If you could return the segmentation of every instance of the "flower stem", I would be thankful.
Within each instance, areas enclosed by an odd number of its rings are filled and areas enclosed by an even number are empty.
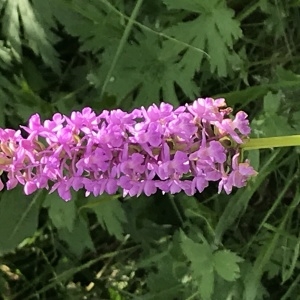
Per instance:
[[[241,147],[245,150],[249,150],[262,149],[279,147],[300,146],[300,135],[294,135],[290,136],[271,137],[267,138],[255,138],[247,140]]]

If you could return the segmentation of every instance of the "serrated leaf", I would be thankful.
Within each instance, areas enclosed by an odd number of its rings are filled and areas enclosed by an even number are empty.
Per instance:
[[[183,252],[186,256],[191,262],[191,268],[196,276],[199,277],[203,276],[207,271],[213,270],[212,257],[213,259],[212,251],[209,245],[195,242],[191,239],[186,236],[185,235],[182,239],[182,245],[181,245]]]
[[[243,259],[234,253],[227,250],[221,250],[216,252],[215,252],[213,256],[214,267],[217,273],[224,279],[228,281],[233,281],[240,277],[240,269],[238,263],[243,261]]]
[[[80,44],[80,51],[90,51],[93,53],[97,53],[100,49],[109,47],[113,43],[118,43],[124,30],[119,18],[116,14],[109,14],[105,12],[106,6],[100,4],[99,1],[77,1],[74,3],[57,0],[48,0],[48,9],[50,9],[54,18],[58,20],[59,22],[71,36],[78,37]],[[41,2],[39,0],[34,1]],[[42,7],[41,10],[43,12]]]
[[[102,227],[108,231],[108,233],[114,236],[119,240],[123,240],[124,234],[123,223],[127,223],[127,219],[123,208],[120,202],[116,198],[115,196],[105,195],[101,195],[103,196],[98,197],[98,202],[93,202],[97,204],[92,206],[92,209],[95,213],[99,222],[102,226]]]
[[[40,203],[40,193],[35,194],[35,196],[25,196],[21,187],[17,187],[13,190],[4,192],[1,198],[0,205],[0,255],[13,250],[26,238],[31,237],[35,232],[37,228]]]
[[[48,213],[51,220],[53,224],[57,229],[66,228],[71,232],[72,232],[74,226],[74,222],[76,218],[77,213],[76,212],[76,206],[75,201],[69,201],[67,202],[61,199],[57,193],[52,193],[47,195],[45,201],[44,205],[48,207],[49,208]]]
[[[60,73],[60,65],[57,52],[52,45],[53,40],[49,39],[52,35],[50,33],[46,34],[46,30],[38,19],[33,7],[28,0],[7,0],[4,8],[3,27],[3,31],[7,39],[20,58],[22,57],[22,52],[21,29],[24,30],[24,37],[28,45],[36,55],[40,55],[44,62],[56,72]]]
[[[127,95],[137,91],[135,102],[135,106],[147,106],[160,99],[162,94],[164,101],[177,104],[177,95],[175,89],[177,84],[189,98],[194,98],[200,91],[193,81],[193,77],[177,62],[180,58],[174,51],[170,51],[170,46],[166,43],[161,43],[160,39],[156,35],[148,34],[138,35],[138,44],[127,45],[124,49],[115,68],[112,76],[106,88],[106,92],[111,95],[115,95],[119,101]],[[103,64],[101,68],[91,73],[88,78],[97,87],[101,87],[111,64],[116,50],[113,46],[112,48],[107,48],[101,60]]]
[[[169,28],[165,32],[169,35],[174,36],[174,38],[189,44],[194,47],[203,50],[209,54],[209,61],[212,73],[216,72],[220,76],[225,76],[229,73],[228,68],[230,64],[230,52],[233,47],[235,41],[242,37],[242,33],[239,22],[234,19],[234,12],[226,6],[226,2],[215,0],[210,1],[203,5],[204,1],[196,0],[192,2],[188,0],[185,8],[185,1],[173,1],[168,0],[167,3],[170,4],[170,8],[180,8],[200,14],[195,20],[180,23]],[[188,70],[191,76],[198,71],[204,57],[203,53],[196,54],[193,49],[188,48],[183,56],[181,63]],[[176,47],[179,54],[187,47],[178,45]],[[176,2],[178,5],[173,4]]]
[[[77,218],[74,223],[73,229],[71,232],[66,228],[62,228],[58,230],[58,234],[60,238],[68,244],[70,251],[77,255],[79,257],[82,255],[85,249],[89,249],[93,251],[95,251],[93,243],[90,234],[87,223],[86,221],[80,218]]]

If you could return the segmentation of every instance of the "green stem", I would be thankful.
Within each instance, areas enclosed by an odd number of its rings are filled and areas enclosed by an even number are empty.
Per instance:
[[[266,138],[256,138],[250,139],[240,146],[245,150],[249,150],[262,149],[280,147],[300,146],[300,135],[293,135],[291,136],[272,137]]]

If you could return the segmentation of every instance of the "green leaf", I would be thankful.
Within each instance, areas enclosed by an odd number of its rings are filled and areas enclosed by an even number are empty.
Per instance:
[[[231,92],[214,95],[214,98],[218,98],[221,97],[225,98],[228,105],[232,106],[237,104],[241,104],[246,105],[250,102],[253,101],[258,101],[256,100],[262,97],[269,91],[269,87],[266,85],[260,85],[258,86],[252,86],[247,88],[243,90],[235,91],[231,91]]]
[[[80,49],[82,52],[86,51],[90,51],[93,53],[97,53],[100,49],[109,47],[112,44],[119,42],[124,29],[120,21],[120,19],[116,14],[108,13],[105,6],[96,0],[92,0],[88,2],[82,1],[70,2],[58,0],[47,0],[48,4],[48,9],[45,11],[51,11],[53,18],[56,18],[59,22],[71,36],[78,37],[80,44]],[[40,10],[43,15],[44,13],[44,8],[41,6]],[[34,0],[38,2],[43,2],[45,1]]]
[[[56,192],[49,194],[46,197],[44,205],[49,208],[48,213],[51,220],[53,224],[57,229],[66,228],[71,232],[72,232],[74,226],[74,222],[76,218],[77,213],[76,212],[76,205],[74,200],[66,202],[67,201],[62,200]]]
[[[227,250],[221,250],[214,253],[213,258],[214,263],[214,267],[217,273],[224,279],[228,281],[233,281],[240,277],[240,269],[238,263],[243,261],[243,259],[234,253]]]
[[[284,210],[283,214],[275,226],[271,226],[263,219],[263,227],[268,228],[268,232],[265,232],[264,237],[264,241],[255,257],[255,261],[252,268],[247,273],[244,279],[245,283],[245,299],[250,300],[258,299],[257,298],[259,284],[265,272],[269,272],[270,270],[268,265],[271,260],[280,263],[283,269],[285,268],[284,264],[290,265],[294,263],[286,261],[288,255],[287,251],[287,237],[292,241],[291,248],[293,249],[299,241],[298,232],[296,237],[285,231],[289,226],[291,217],[297,209],[300,201],[299,194],[299,188],[297,188],[294,197],[293,197],[288,209]],[[275,199],[274,203],[280,203],[281,199],[285,194],[284,192]],[[293,180],[290,176],[286,181]],[[267,214],[271,214],[272,209],[271,208]],[[272,230],[272,234],[270,234],[270,230]],[[298,260],[298,256],[294,259]]]
[[[163,43],[157,35],[146,33],[137,35],[138,43],[126,46],[124,49],[114,70],[111,78],[106,88],[106,92],[110,95],[115,95],[120,100],[135,91],[138,91],[135,100],[135,106],[147,106],[162,98],[160,93],[165,101],[177,104],[177,95],[175,89],[177,84],[189,98],[193,98],[200,92],[193,80],[193,75],[189,74],[178,62],[180,58],[174,51],[170,50],[170,46],[167,42]],[[112,62],[116,47],[109,47],[105,52],[101,58],[103,64],[99,69],[92,72],[88,77],[89,81],[97,87],[101,87]]]
[[[264,98],[264,111],[267,113],[272,114],[276,114],[280,106],[281,101],[282,97],[283,96],[281,92],[276,93],[278,94],[273,94],[272,92],[268,92],[266,96]]]
[[[213,256],[212,250],[209,245],[195,242],[182,233],[181,232],[181,237],[182,245],[181,245],[183,252],[187,258],[191,261],[191,268],[196,277],[202,277],[205,273],[213,270],[213,266],[212,262]]]
[[[61,239],[67,243],[71,252],[72,252],[79,257],[82,255],[85,249],[89,249],[93,251],[95,251],[95,250],[90,234],[88,227],[87,222],[81,218],[77,218],[74,223],[73,228],[74,229],[70,232],[67,228],[62,228],[58,230],[58,234],[60,238]]]
[[[284,93],[280,90],[276,94],[269,92],[264,98],[264,108],[265,114],[261,116],[253,122],[253,128],[259,132],[260,132],[265,136],[281,136],[288,135],[297,134],[297,130],[295,130],[295,126],[291,125],[296,121],[292,118],[285,115],[282,109],[280,110],[280,105],[283,98],[284,100]],[[293,110],[292,105],[289,111]],[[280,114],[279,111],[282,111]]]
[[[181,247],[184,254],[191,263],[190,267],[195,280],[200,284],[197,284],[200,293],[204,300],[210,299],[213,292],[214,282],[214,274],[213,255],[211,247],[207,244],[196,243],[182,232],[180,234],[182,243]]]
[[[179,8],[194,12],[200,14],[195,20],[179,23],[169,28],[165,32],[169,35],[174,36],[174,38],[189,44],[208,53],[210,66],[212,73],[216,72],[220,76],[226,76],[229,71],[231,52],[235,41],[242,37],[242,33],[239,22],[234,19],[234,11],[228,8],[225,1],[212,0],[203,5],[204,1],[200,0],[190,1],[192,0],[178,1],[164,0],[170,9]],[[190,47],[186,51],[181,62],[184,67],[190,75],[194,75],[195,72],[199,70],[201,64],[204,57],[201,53],[196,55]],[[186,48],[183,46],[176,46],[178,53],[182,52]]]
[[[185,0],[181,1],[177,0],[163,0],[164,4],[166,4],[169,10],[170,9],[178,9],[189,10],[187,11],[202,13],[203,11],[208,9],[211,8],[211,4],[213,1],[206,2],[206,4],[203,0],[202,3],[198,0]]]
[[[21,75],[20,77],[14,76],[14,81],[10,82],[6,80],[2,83],[0,79],[0,86],[6,84],[6,86],[3,86],[3,89],[8,89],[10,93],[6,93],[14,100],[6,103],[11,106],[15,113],[25,122],[27,122],[29,117],[35,112],[40,114],[42,118],[50,117],[54,113],[52,105],[47,101],[41,98],[38,94],[33,91],[27,81]]]
[[[60,73],[60,63],[58,59],[58,55],[52,44],[55,40],[50,32],[50,30],[43,27],[34,9],[28,0],[6,0],[6,4],[4,9],[3,26],[3,31],[7,39],[19,57],[20,59],[22,56],[22,45],[21,30],[24,30],[24,39],[28,45],[36,55],[40,55],[45,63],[52,68],[55,72]]]
[[[0,255],[13,250],[26,238],[31,237],[35,232],[37,228],[40,204],[40,197],[41,193],[37,193],[33,196],[25,196],[21,187],[17,187],[13,190],[4,192],[1,198],[0,205]]]
[[[114,235],[118,240],[123,240],[124,234],[123,223],[127,223],[127,219],[123,208],[120,202],[116,198],[116,196],[103,195],[90,202],[84,207],[90,207],[95,213],[99,222],[103,228],[107,230],[110,235]]]
[[[34,62],[34,61],[28,58],[24,58],[23,61],[23,74],[24,78],[27,82],[32,91],[37,92],[41,91],[43,89],[47,88],[47,83],[44,79],[38,68]]]
[[[10,44],[19,56],[20,59],[21,53],[21,46],[20,27],[20,23],[18,9],[18,0],[16,1],[7,0],[5,6],[4,5],[5,10],[3,18],[3,31]]]
[[[176,277],[175,270],[179,267],[179,263],[166,251],[166,255],[160,255],[160,259],[154,263],[158,269],[154,272],[149,272],[147,276],[147,285],[149,289],[149,296],[155,297],[156,300],[174,299],[179,296],[181,287],[179,279]]]
[[[0,66],[5,69],[6,69],[12,66],[12,61],[13,57],[11,49],[10,49],[7,47],[5,47],[3,41],[0,41]]]
[[[203,300],[210,300],[213,293],[214,287],[214,272],[210,270],[206,272],[206,273],[202,278],[199,284],[199,289],[200,293],[203,298]]]
[[[298,81],[300,85],[300,75],[292,72],[291,70],[287,70],[282,67],[283,66],[278,66],[276,69],[276,74],[280,82],[281,81]]]

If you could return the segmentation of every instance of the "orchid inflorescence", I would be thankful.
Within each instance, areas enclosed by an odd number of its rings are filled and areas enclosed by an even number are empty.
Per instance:
[[[247,161],[241,162],[241,146],[247,139],[250,132],[249,122],[245,112],[240,111],[231,118],[231,109],[227,107],[224,99],[200,98],[190,104],[175,109],[170,104],[162,103],[158,106],[154,104],[147,109],[143,107],[128,113],[121,110],[103,111],[98,115],[89,108],[85,108],[80,112],[72,112],[70,117],[57,113],[49,120],[42,122],[38,113],[30,117],[28,127],[21,126],[28,134],[27,138],[22,137],[20,130],[0,129],[0,172],[7,172],[8,180],[6,184],[7,189],[12,189],[19,184],[23,185],[25,194],[30,194],[41,188],[50,189],[50,193],[57,190],[63,200],[71,200],[71,187],[75,190],[85,189],[87,197],[90,193],[96,196],[103,193],[114,194],[121,188],[123,195],[138,196],[143,192],[148,196],[160,190],[164,193],[175,193],[183,191],[188,195],[203,191],[211,181],[218,182],[218,192],[224,190],[229,194],[233,188],[245,186],[249,178],[257,174]],[[0,189],[4,189],[4,185],[0,180]]]

